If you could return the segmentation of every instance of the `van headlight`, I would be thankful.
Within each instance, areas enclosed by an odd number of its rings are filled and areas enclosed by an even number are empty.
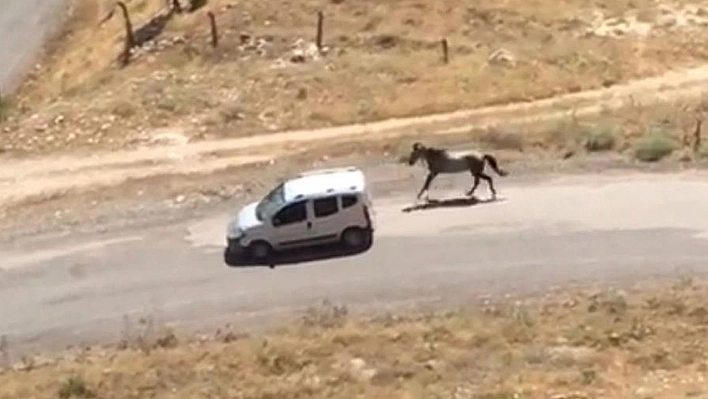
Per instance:
[[[228,225],[227,230],[227,234],[229,238],[234,239],[239,239],[244,235],[244,231],[241,228],[240,229],[236,220],[232,220]]]

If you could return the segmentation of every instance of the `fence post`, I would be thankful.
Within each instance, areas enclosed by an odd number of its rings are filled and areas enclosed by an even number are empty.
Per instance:
[[[443,62],[446,64],[450,63],[449,62],[449,51],[448,42],[446,38],[443,38],[441,41],[443,56]]]
[[[318,11],[317,31],[316,38],[316,43],[318,51],[322,52],[323,30],[323,21],[324,17],[322,11]]]
[[[216,22],[215,15],[210,10],[207,14],[209,18],[210,22],[211,30],[211,39],[212,47],[216,48],[218,45],[218,39],[219,41],[218,32],[218,28]]]
[[[130,58],[130,50],[134,47],[136,42],[135,37],[133,31],[132,25],[127,7],[121,0],[117,4],[121,9],[123,13],[125,24],[125,28],[126,34],[124,48],[122,56],[122,62],[123,66],[128,65]]]
[[[182,13],[183,11],[183,9],[179,0],[171,0],[171,10],[172,10],[177,13]],[[168,6],[170,5],[169,3]]]
[[[694,153],[698,153],[700,150],[701,145],[702,127],[702,119],[698,118],[696,124],[696,128],[694,132],[694,142],[693,149]]]

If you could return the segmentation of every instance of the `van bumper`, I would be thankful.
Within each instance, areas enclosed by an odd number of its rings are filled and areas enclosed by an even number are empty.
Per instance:
[[[245,254],[246,250],[246,248],[240,244],[240,239],[231,238],[227,238],[227,242],[226,249],[229,252],[233,254],[237,254],[241,255]]]
[[[246,252],[246,248],[241,245],[238,239],[227,239],[227,244],[224,249],[224,260],[228,265],[235,266],[241,264],[245,259],[247,255]]]

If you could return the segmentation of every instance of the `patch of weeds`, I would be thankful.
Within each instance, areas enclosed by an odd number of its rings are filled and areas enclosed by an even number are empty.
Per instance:
[[[538,365],[546,363],[548,361],[549,357],[548,351],[544,347],[537,345],[533,345],[524,351],[523,357],[527,364],[534,365]]]
[[[678,147],[676,143],[663,128],[654,128],[641,139],[636,145],[634,153],[636,159],[643,162],[657,162],[674,152]]]
[[[623,293],[615,292],[604,292],[604,293],[592,295],[590,298],[590,303],[588,306],[588,312],[592,313],[601,310],[605,311],[607,314],[618,315],[624,314],[628,308],[626,297]]]
[[[219,110],[219,115],[221,122],[227,124],[231,122],[236,121],[242,120],[246,117],[243,109],[236,105],[232,104],[230,105],[226,105]]]
[[[634,357],[631,361],[631,364],[638,366],[644,370],[650,371],[663,370],[673,370],[677,368],[678,364],[671,354],[671,353],[663,349],[658,349],[649,354],[645,354]]]
[[[176,100],[172,98],[161,98],[155,105],[157,109],[169,112],[175,112],[178,108],[179,106]]]
[[[522,397],[516,392],[511,390],[503,389],[497,391],[487,392],[476,395],[474,398],[479,399],[516,399]]]
[[[708,160],[708,145],[703,145],[699,148],[698,153],[698,157],[703,160]],[[0,119],[1,121],[1,117],[0,115]]]
[[[62,381],[58,394],[61,399],[80,398],[91,398],[95,396],[93,392],[88,388],[86,383],[81,376],[72,376]]]
[[[555,127],[552,128],[546,132],[546,140],[561,147],[577,147],[582,144],[583,140],[587,135],[587,129],[578,123],[578,121],[571,117],[572,118],[566,118],[558,122]]]
[[[588,385],[592,384],[597,381],[598,377],[597,373],[595,370],[591,369],[586,369],[581,371],[580,379],[582,384],[584,385]]]
[[[111,111],[113,115],[126,119],[127,119],[133,116],[137,113],[137,109],[133,103],[125,100],[116,103]]]
[[[601,126],[596,129],[590,129],[587,134],[587,138],[585,142],[585,149],[589,152],[594,152],[609,151],[615,148],[616,142],[616,134],[613,128],[609,126]]]
[[[312,362],[310,360],[303,358],[302,354],[298,354],[287,347],[269,345],[266,340],[256,356],[257,363],[266,375],[286,375],[300,371]]]
[[[302,319],[303,325],[307,327],[315,327],[330,328],[341,327],[347,319],[348,311],[347,307],[343,305],[335,305],[330,302],[325,300],[319,308],[309,308],[305,313]]]
[[[6,112],[7,105],[1,93],[0,94],[0,121],[1,123],[4,119]]]
[[[480,141],[493,149],[500,150],[514,150],[519,151],[523,150],[524,144],[522,136],[519,133],[497,130],[499,129],[490,128],[479,135]]]
[[[173,330],[169,329],[158,336],[155,340],[154,346],[158,348],[173,348],[175,347],[180,343],[176,335]]]

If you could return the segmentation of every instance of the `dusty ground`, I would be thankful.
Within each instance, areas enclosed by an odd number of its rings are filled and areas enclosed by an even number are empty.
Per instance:
[[[321,127],[544,98],[560,94],[610,86],[639,77],[655,76],[671,68],[701,65],[707,57],[706,10],[687,1],[599,1],[590,6],[582,0],[477,2],[473,8],[461,1],[418,2],[407,0],[382,3],[375,1],[334,1],[323,4],[310,1],[235,3],[225,0],[211,0],[206,8],[172,18],[156,42],[137,52],[132,65],[120,70],[114,63],[122,44],[120,12],[99,26],[114,1],[81,0],[54,54],[10,103],[9,117],[2,124],[1,146],[7,155],[106,148],[117,149],[147,145],[168,140],[196,140],[220,137],[240,137],[287,129]],[[127,2],[136,26],[143,24],[165,4],[160,0],[136,0]],[[316,11],[324,10],[326,55],[313,51]],[[208,46],[207,10],[213,10],[221,27],[221,44],[216,50]],[[445,36],[450,42],[450,64],[442,64],[439,41]]]
[[[350,317],[345,306],[327,303],[306,313],[299,322],[264,336],[244,336],[233,333],[228,326],[211,336],[187,337],[168,331],[152,331],[149,318],[126,332],[118,348],[94,348],[73,352],[61,358],[28,359],[0,375],[0,398],[141,398],[145,397],[236,398],[348,398],[353,396],[399,398],[650,398],[705,397],[708,368],[706,335],[708,288],[705,281],[685,278],[677,281],[648,281],[632,286],[599,289],[588,287],[558,290],[527,298],[480,298],[478,302],[454,311],[417,315],[403,314],[368,320]]]
[[[512,169],[523,170],[531,168],[559,169],[570,163],[574,168],[589,158],[594,164],[590,170],[603,171],[594,160],[601,158],[627,166],[635,166],[638,150],[661,155],[648,169],[662,168],[677,161],[690,167],[699,167],[706,162],[706,145],[695,142],[696,118],[702,118],[706,111],[702,88],[708,77],[708,69],[700,67],[600,90],[583,92],[522,104],[515,104],[413,118],[392,120],[326,129],[294,131],[247,138],[238,138],[192,142],[167,142],[153,147],[130,150],[6,160],[0,176],[0,211],[5,222],[16,221],[22,230],[31,225],[30,217],[38,216],[36,204],[52,211],[52,220],[33,224],[42,228],[53,224],[54,217],[61,218],[73,213],[87,219],[94,208],[103,207],[124,215],[119,199],[145,209],[157,202],[168,207],[175,203],[208,202],[267,185],[292,173],[292,167],[308,168],[340,162],[358,164],[367,158],[394,162],[405,156],[413,139],[440,146],[480,147],[497,155],[504,164],[513,163]],[[641,103],[632,99],[641,96]]]
[[[6,141],[0,184],[0,213],[4,222],[21,230],[49,228],[61,220],[73,227],[82,219],[106,217],[93,211],[98,207],[122,217],[130,209],[185,207],[231,197],[286,176],[292,168],[326,164],[343,155],[348,163],[358,163],[362,157],[393,161],[404,155],[413,138],[440,145],[481,146],[523,169],[540,164],[553,170],[559,159],[585,160],[589,153],[618,152],[606,158],[629,166],[644,147],[671,162],[681,160],[700,167],[708,152],[700,142],[692,152],[697,118],[705,118],[704,85],[708,80],[708,68],[702,65],[624,84],[629,77],[657,73],[671,67],[700,64],[701,52],[696,46],[664,47],[701,38],[704,11],[688,5],[660,6],[648,2],[601,5],[606,15],[637,15],[642,22],[616,19],[611,37],[600,19],[574,2],[558,3],[558,9],[529,18],[529,4],[482,4],[464,14],[464,27],[450,24],[450,37],[471,47],[449,65],[409,61],[436,50],[422,45],[411,21],[424,23],[426,31],[461,16],[438,4],[424,6],[402,2],[396,5],[334,3],[339,24],[328,23],[328,37],[348,36],[347,29],[357,31],[356,40],[334,46],[325,59],[291,63],[292,50],[275,44],[305,30],[309,6],[293,5],[287,15],[254,5],[210,3],[220,20],[231,21],[216,56],[202,44],[204,10],[178,16],[167,25],[164,35],[185,35],[183,40],[149,54],[139,53],[131,67],[118,71],[106,59],[118,49],[98,45],[108,40],[120,41],[120,25],[116,19],[95,27],[110,9],[102,2],[88,0],[78,9],[54,56],[11,105],[0,139]],[[344,112],[335,124],[517,100],[514,96],[492,99],[486,87],[475,87],[474,96],[463,95],[448,86],[460,79],[487,83],[502,79],[497,87],[553,91],[529,98],[555,96],[542,100],[318,130],[308,127],[332,125],[307,113]],[[279,83],[318,81],[319,95],[287,97]],[[363,98],[381,98],[376,117],[348,115],[346,109]],[[486,51],[505,46],[516,52],[516,62],[502,67],[486,59]],[[163,2],[129,2],[136,25],[157,11]],[[244,106],[272,110],[271,116],[289,116],[290,123],[283,125],[232,108]],[[270,43],[252,47],[235,43],[241,31],[274,36]],[[594,84],[590,72],[605,76],[611,68],[630,68],[609,84]],[[367,68],[380,68],[383,62],[393,75],[405,72],[416,79],[392,80]],[[377,97],[377,91],[404,85],[407,95]],[[374,51],[367,45],[374,37],[396,46]],[[447,70],[439,82],[420,77],[442,68]],[[189,47],[194,61],[169,63],[176,55],[183,56]],[[333,85],[342,73],[355,85]],[[284,57],[284,69],[263,68]],[[477,66],[473,76],[460,67],[462,62]],[[627,57],[627,47],[640,46],[636,58]],[[278,130],[294,127],[309,128],[268,134],[269,126]],[[576,63],[555,60],[570,56],[583,58]],[[656,67],[669,50],[672,62]],[[349,94],[330,104],[340,88]],[[361,19],[379,21],[368,27],[358,26]],[[598,53],[610,57],[596,65],[593,60]],[[176,107],[161,107],[153,103],[170,100]],[[166,78],[149,71],[167,67]],[[531,59],[546,51],[547,63]],[[265,51],[258,57],[247,57],[248,51]],[[41,156],[45,150],[69,153]],[[439,20],[423,21],[432,12]],[[274,22],[287,21],[288,31]],[[424,108],[412,107],[423,97]],[[425,97],[415,96],[416,90],[427,92]],[[215,96],[213,87],[225,88]],[[322,71],[324,64],[338,67]]]

